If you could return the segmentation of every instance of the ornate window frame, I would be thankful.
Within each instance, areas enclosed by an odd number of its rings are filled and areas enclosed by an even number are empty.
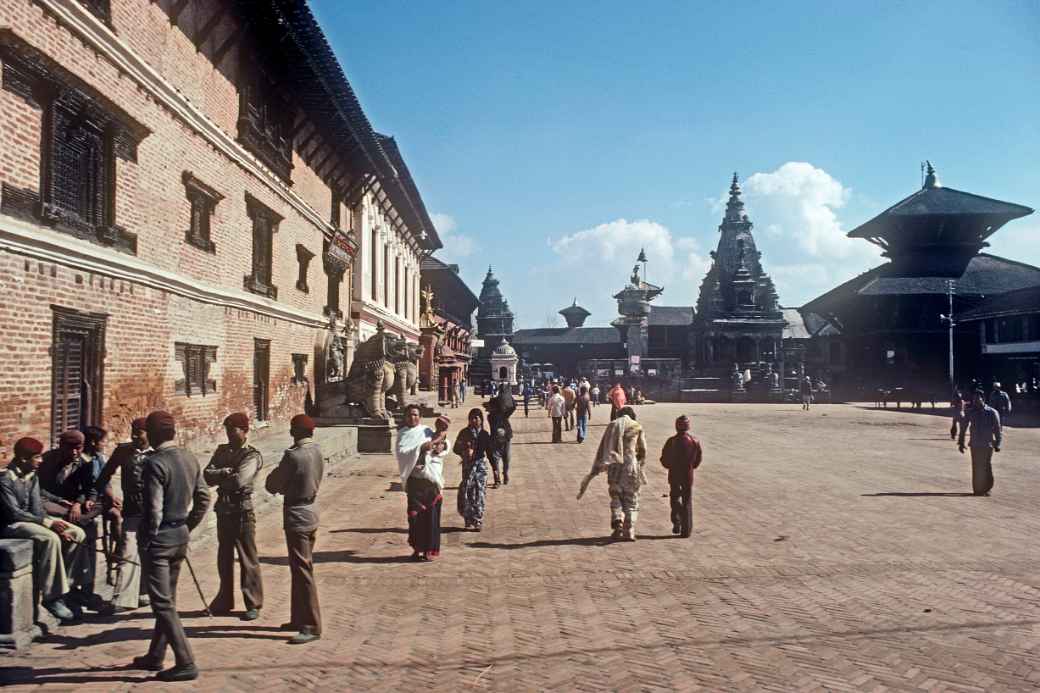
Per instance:
[[[273,299],[277,299],[277,288],[273,283],[273,238],[283,217],[272,210],[247,192],[245,196],[247,213],[252,222],[252,258],[251,273],[244,276],[243,286],[246,290]]]
[[[215,380],[210,378],[210,367],[216,360],[217,347],[179,342],[175,342],[175,360],[181,364],[183,377],[175,381],[175,394],[181,394],[190,397],[194,395],[205,396],[216,392],[217,388]]]
[[[296,246],[296,253],[299,266],[299,273],[295,288],[304,293],[309,293],[309,288],[307,279],[309,264],[315,254],[299,243]]]
[[[185,235],[185,240],[188,244],[210,253],[216,253],[215,244],[212,240],[212,218],[217,204],[225,197],[211,187],[202,182],[190,171],[183,171],[182,176],[182,181],[185,187],[185,193],[191,207],[189,225]]]

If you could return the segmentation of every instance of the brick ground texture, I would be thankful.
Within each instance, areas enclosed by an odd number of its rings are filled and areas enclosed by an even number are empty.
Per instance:
[[[574,500],[579,482],[589,467],[608,409],[596,408],[590,442],[550,445],[550,422],[542,413],[516,417],[512,484],[490,492],[484,532],[463,532],[454,508],[458,463],[448,465],[443,556],[430,564],[409,563],[403,493],[396,492],[396,467],[390,456],[371,456],[333,469],[321,491],[323,521],[316,558],[326,635],[319,643],[293,648],[277,628],[288,616],[288,575],[278,513],[266,513],[258,528],[267,599],[260,621],[205,617],[189,578],[182,580],[179,599],[203,676],[185,689],[238,691],[291,690],[895,690],[1033,690],[1040,686],[1040,572],[1037,456],[1040,428],[1009,428],[1004,450],[995,456],[996,487],[991,498],[970,496],[970,464],[949,439],[947,417],[836,404],[802,412],[798,405],[649,405],[636,410],[647,429],[651,460],[636,543],[610,543],[605,478],[597,478],[581,502]],[[126,616],[67,627],[26,653],[0,658],[0,679],[11,691],[160,689],[147,673],[119,668],[145,648],[152,622],[147,609]],[[685,541],[670,535],[666,477],[656,458],[677,414],[689,413],[706,452],[695,490],[695,536]],[[215,593],[214,547],[200,542],[192,557],[207,595]]]

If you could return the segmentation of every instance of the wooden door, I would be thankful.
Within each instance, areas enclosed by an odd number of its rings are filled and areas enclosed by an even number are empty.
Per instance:
[[[53,443],[62,432],[71,429],[80,429],[88,425],[102,426],[104,338],[107,315],[93,314],[52,306],[53,311],[52,362],[52,419],[51,434]]]
[[[253,386],[255,417],[256,421],[267,421],[269,417],[269,382],[270,360],[270,340],[254,339],[254,381]]]

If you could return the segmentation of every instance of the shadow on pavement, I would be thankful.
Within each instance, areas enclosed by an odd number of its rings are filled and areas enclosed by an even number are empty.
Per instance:
[[[465,546],[471,548],[479,548],[509,550],[529,548],[560,546],[577,546],[602,547],[616,542],[608,537],[583,537],[575,538],[551,540],[537,540],[529,542],[513,544],[485,542],[471,542]]]
[[[336,529],[328,531],[330,534],[343,533],[378,534],[387,533],[408,534],[408,528],[346,528],[344,529]]]
[[[358,556],[356,551],[350,550],[341,551],[318,551],[313,554],[313,563],[334,563],[381,564],[404,563],[411,562],[410,556]],[[260,563],[281,566],[288,566],[288,559],[284,556],[260,556]]]
[[[0,685],[33,684],[85,684],[108,683],[142,683],[154,679],[154,673],[120,668],[62,668],[5,667],[0,669]],[[91,676],[88,674],[114,674],[131,671],[138,672],[138,675],[123,674],[119,675]]]
[[[969,492],[880,492],[878,493],[860,494],[864,497],[930,497],[974,497],[974,494]]]

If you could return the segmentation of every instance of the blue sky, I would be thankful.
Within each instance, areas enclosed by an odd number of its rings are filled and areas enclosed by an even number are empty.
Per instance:
[[[588,324],[606,324],[617,314],[611,295],[623,285],[641,245],[648,247],[650,281],[665,285],[662,305],[692,305],[717,235],[722,199],[733,171],[739,171],[766,271],[774,275],[783,305],[798,305],[878,262],[869,243],[844,238],[844,233],[920,187],[920,161],[932,159],[944,185],[1040,208],[1040,4],[1034,2],[796,3],[737,2],[434,2],[310,0],[375,128],[395,136],[446,243],[441,259],[458,263],[475,293],[490,263],[522,327],[543,327],[575,298],[593,313]],[[1040,213],[1006,226],[993,239],[992,252],[1040,265]]]

